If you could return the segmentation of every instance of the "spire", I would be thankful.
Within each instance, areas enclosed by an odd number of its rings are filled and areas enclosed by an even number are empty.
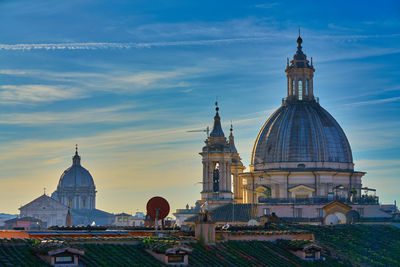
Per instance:
[[[71,210],[70,212],[71,207],[68,207],[68,211],[66,217],[66,221],[65,226],[68,227],[72,227],[72,221]]]
[[[80,165],[80,159],[81,159],[79,155],[78,154],[78,145],[76,144],[75,150],[76,148],[75,154],[73,158],[73,165]]]
[[[300,27],[299,30],[299,35],[297,39],[298,47],[297,45],[298,51],[300,50],[301,52],[302,46],[301,47],[302,39],[300,35]]]
[[[216,115],[214,117],[214,123],[212,131],[210,134],[210,137],[225,137],[223,132],[222,128],[218,111],[219,111],[218,102],[215,102],[216,110]]]
[[[231,124],[230,130],[229,143],[230,149],[232,153],[237,153],[237,150],[234,143],[233,128],[232,122]]]

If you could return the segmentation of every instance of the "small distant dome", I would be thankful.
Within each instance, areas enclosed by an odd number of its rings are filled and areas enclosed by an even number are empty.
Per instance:
[[[77,152],[76,153],[73,158],[73,163],[71,167],[64,171],[60,178],[58,188],[84,187],[94,188],[95,186],[93,178],[89,172],[88,170],[81,166],[80,161],[80,157]]]

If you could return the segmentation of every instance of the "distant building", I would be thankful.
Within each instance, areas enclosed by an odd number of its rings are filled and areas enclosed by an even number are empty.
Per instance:
[[[185,221],[189,218],[195,216],[201,210],[199,201],[197,201],[195,205],[195,207],[190,207],[190,209],[188,204],[187,204],[185,209],[177,209],[175,213],[173,213],[176,219],[176,225],[180,227],[184,221]]]
[[[120,214],[115,214],[115,219],[113,225],[118,226],[133,226],[133,216],[129,214],[125,213],[118,213]]]
[[[4,225],[4,222],[11,219],[18,217],[18,215],[14,215],[10,214],[0,213],[0,229],[2,229]]]
[[[111,225],[114,221],[114,215],[110,213],[96,209],[96,193],[97,193],[93,177],[91,176],[90,172],[81,165],[81,158],[76,147],[75,154],[72,159],[72,166],[65,170],[61,176],[58,183],[57,190],[52,193],[52,198],[60,202],[64,205],[71,208],[72,224],[75,225],[88,225],[94,223],[97,225]]]
[[[4,229],[33,230],[39,230],[44,229],[46,228],[46,224],[44,223],[39,219],[31,217],[22,217],[20,218],[16,218],[8,220],[4,222]]]
[[[133,221],[133,226],[144,226],[145,214],[142,212],[136,212],[132,219]]]
[[[53,199],[45,194],[44,194],[39,197],[25,205],[19,208],[20,212],[20,217],[31,217],[39,219],[43,222],[43,226],[49,227],[52,226],[65,226],[65,222],[68,211],[68,207]]]

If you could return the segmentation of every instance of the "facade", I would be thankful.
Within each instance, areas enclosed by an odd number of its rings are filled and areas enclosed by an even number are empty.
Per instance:
[[[93,178],[87,169],[81,166],[81,158],[78,154],[77,148],[75,154],[73,157],[73,163],[71,167],[64,171],[60,178],[56,191],[51,196],[66,206],[76,210],[83,209],[91,210],[95,209],[96,190]]]
[[[31,217],[39,219],[43,222],[43,226],[48,226],[46,227],[55,226],[65,226],[66,218],[68,211],[68,207],[46,195],[47,194],[43,194],[43,195],[39,197],[27,204],[19,208],[20,212],[20,217]]]

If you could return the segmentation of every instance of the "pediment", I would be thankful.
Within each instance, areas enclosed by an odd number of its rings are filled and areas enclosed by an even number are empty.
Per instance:
[[[46,210],[53,210],[66,209],[68,208],[59,202],[51,198],[46,195],[43,195],[25,205],[18,209],[22,210],[26,209],[37,210],[41,209]]]
[[[299,193],[303,193],[301,192],[307,193],[316,191],[315,190],[314,188],[304,185],[296,185],[298,186],[291,187],[289,190],[289,192],[295,193],[293,192]]]

